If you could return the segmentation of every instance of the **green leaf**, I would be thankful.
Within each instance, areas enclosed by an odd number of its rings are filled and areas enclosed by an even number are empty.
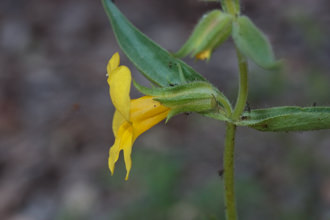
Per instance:
[[[184,84],[179,72],[181,71],[185,81],[189,82],[198,80],[201,81],[206,81],[205,78],[195,71],[188,65],[176,58],[167,51],[158,45],[142,33],[126,19],[126,18],[110,0],[102,0],[103,6],[108,16],[117,40],[122,50],[131,61],[147,79],[160,86],[167,86],[171,84]]]
[[[275,60],[275,59],[271,45],[268,40],[266,36],[260,31],[248,17],[244,16],[240,16],[235,23],[233,21],[233,31],[232,36],[235,44],[238,48],[243,54],[251,59],[258,65],[266,69],[272,69],[276,68],[280,66],[280,62]]]
[[[278,107],[263,109],[254,110],[250,112],[246,112],[241,116],[241,120],[235,123],[236,125],[241,126],[248,126],[255,129],[262,131],[271,131],[275,132],[284,131],[304,131],[326,129],[330,129],[330,107],[294,107],[287,106],[283,107]]]

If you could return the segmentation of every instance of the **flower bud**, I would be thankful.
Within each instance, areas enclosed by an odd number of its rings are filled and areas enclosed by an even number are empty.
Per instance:
[[[233,17],[229,14],[221,11],[222,10],[213,10],[202,17],[196,26],[193,32],[187,41],[182,47],[175,55],[179,57],[184,57],[191,53],[191,56],[201,60],[210,59],[211,54],[215,48],[216,48],[226,41],[231,34]]]

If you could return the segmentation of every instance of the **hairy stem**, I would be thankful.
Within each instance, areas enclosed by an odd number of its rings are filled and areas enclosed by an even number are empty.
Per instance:
[[[224,156],[223,162],[224,164],[224,184],[225,192],[226,220],[236,220],[237,216],[235,196],[234,183],[234,155],[236,126],[231,123],[226,123],[226,134]],[[236,48],[237,55],[240,75],[239,80],[239,88],[238,95],[235,107],[231,117],[232,120],[239,120],[240,116],[244,110],[246,104],[248,93],[248,70],[247,63],[244,56],[242,55],[240,51]]]
[[[227,220],[237,220],[237,216],[235,196],[234,179],[234,165],[235,141],[236,127],[233,123],[227,122],[226,125],[226,129],[225,146],[223,162],[224,170],[224,179],[225,201],[225,211]],[[237,47],[236,52],[238,61],[239,71],[239,85],[238,94],[235,106],[230,118],[234,121],[239,120],[240,117],[245,108],[248,94],[248,70],[247,63],[245,57],[241,53]],[[240,0],[223,0],[221,1],[225,11],[235,16],[239,15],[240,11]]]
[[[235,125],[231,123],[227,123],[226,126],[226,131],[225,146],[223,163],[224,169],[224,178],[225,200],[225,207],[226,219],[229,220],[236,220],[237,218],[236,203],[235,199],[234,180],[234,153],[235,137],[236,127]]]

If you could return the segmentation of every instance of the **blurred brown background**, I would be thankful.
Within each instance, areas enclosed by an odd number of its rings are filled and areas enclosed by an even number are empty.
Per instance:
[[[224,132],[224,124],[194,114],[177,116],[166,125],[162,123],[141,136],[134,145],[133,156],[133,167],[129,182],[124,182],[125,168],[121,158],[117,164],[115,175],[111,177],[107,167],[108,150],[114,141],[111,129],[112,116],[114,108],[110,102],[105,74],[107,61],[119,49],[100,1],[76,0],[0,0],[0,220],[12,220],[153,219],[187,220],[196,219],[224,219],[222,191],[222,180],[217,173],[221,169]],[[264,133],[245,128],[238,128],[236,159],[237,194],[240,219],[300,219],[330,219],[330,131],[321,131],[290,133]],[[286,61],[286,68],[280,72],[267,72],[250,63],[250,91],[249,102],[252,109],[280,105],[330,105],[330,73],[330,3],[326,0],[282,0],[272,1],[242,0],[243,13],[249,15],[268,36],[273,44],[276,55]],[[168,1],[138,0],[116,0],[117,5],[134,24],[155,41],[170,51],[177,51],[188,37],[199,17],[208,10],[219,7],[217,3],[207,3],[194,0]],[[219,48],[208,63],[184,59],[217,86],[234,101],[237,87],[237,73],[235,53],[231,40]],[[139,82],[143,79],[121,51],[122,64],[131,67],[134,76]],[[134,90],[132,96],[141,96]]]

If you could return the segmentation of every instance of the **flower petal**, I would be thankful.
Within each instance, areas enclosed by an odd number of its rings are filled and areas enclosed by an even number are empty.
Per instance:
[[[114,173],[115,164],[117,161],[119,157],[120,151],[123,150],[124,152],[124,157],[127,174],[125,179],[127,180],[131,169],[132,164],[131,161],[131,154],[133,142],[133,129],[132,125],[128,122],[124,122],[120,127],[118,130],[114,145],[110,148],[108,162],[109,168],[112,174]]]
[[[169,112],[169,110],[162,112],[155,116],[138,122],[134,124],[133,123],[134,133],[134,140],[140,135],[166,118]]]
[[[118,137],[120,137],[120,149],[123,150],[124,154],[124,159],[127,173],[125,179],[126,180],[127,180],[132,166],[131,158],[131,154],[133,142],[133,128],[131,124],[127,122],[120,127],[120,128],[118,132]]]
[[[202,60],[209,59],[210,59],[211,54],[211,50],[209,49],[204,51],[203,51],[197,54],[196,53],[196,57],[195,55],[196,59]]]
[[[134,140],[141,134],[155,125],[166,118],[170,110],[169,108],[162,105],[157,101],[153,101],[153,97],[149,96],[143,96],[143,97],[136,99],[132,100],[131,103],[131,120],[133,124],[134,132]]]
[[[121,145],[121,149],[123,149],[125,165],[126,167],[126,175],[125,180],[128,180],[129,175],[132,165],[131,155],[133,142],[133,127],[131,126],[129,126],[126,130],[122,137],[120,145]]]
[[[120,140],[121,139],[117,138],[116,137],[115,142],[111,148],[110,148],[109,152],[108,165],[111,172],[111,175],[113,175],[115,166],[115,164],[117,161],[119,157],[120,149]]]
[[[111,72],[108,78],[108,83],[110,87],[110,95],[112,102],[114,105],[117,111],[119,111],[126,120],[129,121],[130,119],[129,115],[130,111],[130,95],[129,97],[131,82],[131,73],[128,67],[124,66],[121,66],[117,68],[112,72]]]
[[[132,99],[131,102],[131,113],[130,111],[131,117],[131,121],[138,121],[145,120],[145,119],[153,117],[165,111],[169,110],[169,108],[163,105],[160,102],[153,100],[155,98],[151,96],[144,96],[137,99]]]
[[[108,75],[117,68],[118,68],[120,61],[120,57],[118,52],[116,52],[111,58],[108,63],[107,67],[107,71]]]
[[[125,118],[123,117],[121,113],[120,113],[116,110],[113,117],[112,127],[114,136],[116,137],[119,129],[121,125],[125,122],[126,122]]]

